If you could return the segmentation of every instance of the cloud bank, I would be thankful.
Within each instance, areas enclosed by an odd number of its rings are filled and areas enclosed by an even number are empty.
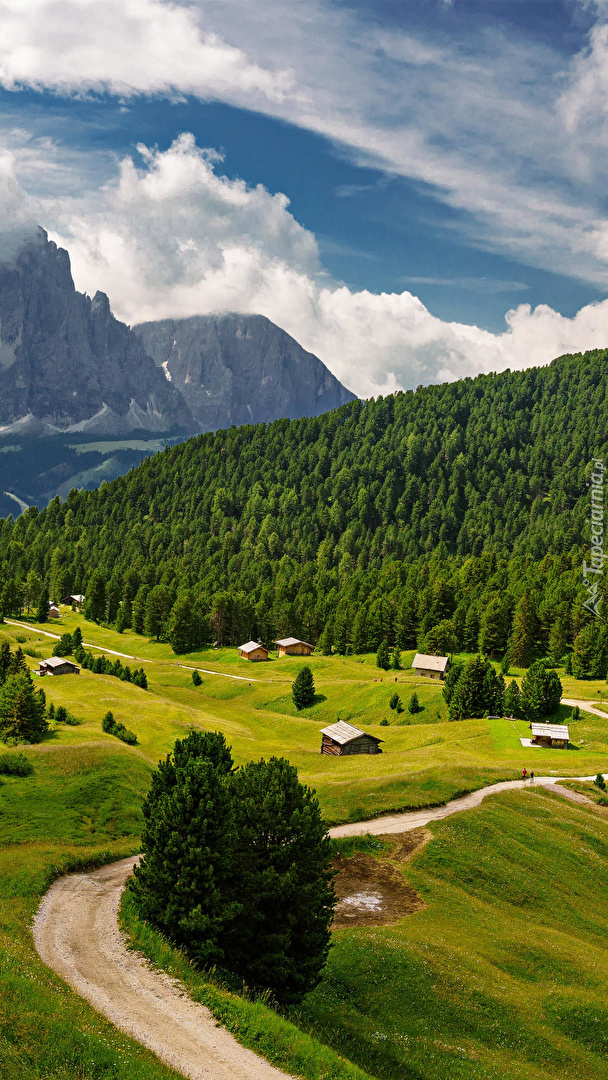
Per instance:
[[[117,315],[132,324],[144,320],[233,311],[264,314],[294,336],[306,348],[317,354],[347,386],[363,397],[430,382],[444,381],[485,372],[544,364],[561,353],[608,345],[608,301],[585,307],[571,320],[544,306],[523,305],[507,313],[505,332],[494,335],[475,326],[438,320],[413,293],[381,294],[352,290],[328,277],[320,264],[315,238],[292,217],[286,196],[224,177],[221,172],[221,158],[214,151],[197,147],[192,135],[182,134],[166,152],[140,146],[138,160],[124,158],[113,181],[78,197],[50,197],[36,201],[36,210],[53,237],[70,251],[76,286],[91,293],[99,288],[107,292]]]
[[[279,118],[329,138],[353,160],[422,183],[457,214],[453,224],[468,241],[551,271],[562,265],[568,274],[599,286],[608,285],[608,224],[604,194],[608,162],[608,27],[600,4],[586,44],[574,58],[497,20],[462,16],[445,29],[431,17],[413,33],[394,23],[389,33],[373,19],[373,5],[245,0],[173,4],[162,0],[129,0],[109,4],[102,0],[0,0],[0,86],[13,91],[25,88],[77,95],[104,92],[126,100],[139,94],[219,100]]]

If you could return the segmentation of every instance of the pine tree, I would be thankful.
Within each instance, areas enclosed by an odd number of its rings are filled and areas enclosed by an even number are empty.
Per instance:
[[[168,621],[172,606],[172,599],[169,591],[164,585],[157,585],[150,592],[146,601],[144,623],[144,631],[147,636],[157,640],[164,639],[168,629]]]
[[[501,673],[505,676],[509,675],[510,663],[510,659],[508,651],[506,651],[501,661],[500,665]]]
[[[449,720],[461,720],[467,718],[482,717],[489,713],[502,711],[504,688],[504,679],[496,674],[488,659],[478,655],[467,662],[454,687],[449,705]]]
[[[538,632],[538,620],[530,592],[525,592],[518,603],[515,612],[513,623],[513,628],[509,643],[509,654],[511,663],[517,666],[528,667],[532,660],[535,651]]]
[[[389,701],[389,707],[394,710],[398,709],[398,707],[401,703],[401,701],[398,693],[394,692],[391,697]]]
[[[333,639],[333,624],[330,620],[326,625],[319,638],[318,645],[318,650],[321,655],[332,655]]]
[[[99,570],[95,570],[92,575],[88,583],[86,590],[86,597],[84,607],[84,613],[86,618],[99,623],[105,618],[106,608],[106,587],[104,574]]]
[[[572,673],[576,679],[602,679],[606,677],[608,662],[607,632],[606,627],[595,620],[583,627],[575,639],[572,656]]]
[[[139,634],[144,634],[145,611],[149,589],[148,584],[142,584],[139,588],[133,603],[132,616],[132,627],[135,632]]]
[[[192,671],[192,681],[195,687],[197,687],[201,685],[203,681],[201,676],[197,670]]]
[[[72,634],[72,641],[74,649],[76,649],[82,646],[83,637],[82,636],[82,631],[80,625],[77,625],[74,630]]]
[[[391,654],[390,662],[390,666],[392,670],[401,670],[402,665],[401,660],[401,652],[397,644],[393,650]]]
[[[549,662],[553,665],[560,665],[568,647],[568,636],[565,624],[563,620],[557,620],[551,627],[548,642],[548,656]]]
[[[456,685],[464,669],[464,662],[460,661],[455,661],[449,666],[445,677],[442,695],[447,704],[450,704],[454,691]]]
[[[229,899],[229,881],[233,872],[235,836],[226,778],[233,763],[222,736],[212,733],[206,744],[194,733],[185,740],[177,742],[173,754],[160,764],[153,775],[149,794],[143,805],[144,825],[142,840],[143,859],[135,871],[130,887],[140,914],[160,929],[201,966],[224,960],[219,938],[225,925],[238,911],[241,902]]]
[[[498,653],[504,652],[506,645],[510,622],[508,605],[506,605],[503,597],[497,596],[490,601],[482,615],[479,636],[479,648],[482,653],[491,657]]]
[[[531,665],[522,680],[521,689],[522,708],[525,718],[531,721],[540,720],[557,712],[562,694],[562,685],[556,672],[552,670],[548,670],[544,661],[538,660]]]
[[[241,908],[227,924],[220,937],[225,966],[242,977],[250,987],[269,989],[280,1003],[296,1003],[319,982],[330,946],[330,928],[335,902],[330,866],[331,846],[314,793],[298,781],[297,770],[284,759],[273,758],[268,761],[253,762],[238,770],[229,781],[236,840],[231,859],[232,872],[231,895]]]
[[[22,743],[35,743],[40,741],[49,728],[45,716],[45,703],[42,694],[35,690],[31,677],[27,671],[9,675],[0,689],[0,738],[9,744]]]
[[[42,588],[39,596],[37,609],[35,617],[35,621],[39,623],[44,623],[48,621],[49,615],[49,591],[46,586]]]
[[[204,618],[192,593],[186,593],[179,598],[173,606],[170,613],[168,631],[168,638],[174,652],[178,654],[195,651],[207,643],[210,637],[210,626],[208,620]]]
[[[413,692],[409,699],[407,708],[409,713],[413,715],[421,711],[421,708],[417,693]]]
[[[513,679],[506,689],[504,697],[504,711],[507,716],[511,716],[515,718],[523,718],[523,713],[522,704],[520,691],[517,682]]]
[[[292,698],[295,705],[298,710],[313,705],[315,700],[315,686],[312,672],[309,666],[307,665],[300,669],[297,676],[292,685]]]
[[[389,670],[390,664],[390,653],[387,641],[384,639],[379,645],[376,658],[376,663],[378,667],[384,670]]]

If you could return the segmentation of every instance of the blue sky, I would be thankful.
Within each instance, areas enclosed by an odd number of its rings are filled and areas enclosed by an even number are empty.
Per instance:
[[[108,292],[116,313],[128,321],[217,310],[262,311],[285,327],[361,395],[549,360],[559,352],[608,345],[608,228],[605,190],[608,96],[608,27],[604,3],[503,2],[286,2],[258,0],[169,4],[159,0],[107,5],[94,0],[0,0],[0,206],[9,225],[38,219],[71,253],[77,287]]]

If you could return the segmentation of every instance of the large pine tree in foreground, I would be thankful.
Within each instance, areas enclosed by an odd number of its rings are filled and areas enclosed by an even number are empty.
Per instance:
[[[221,733],[192,733],[184,740],[178,740],[173,751],[153,774],[150,792],[144,804],[143,858],[130,885],[139,911],[201,965],[217,964],[253,989],[270,991],[278,1002],[296,1002],[318,982],[328,954],[335,899],[329,870],[330,844],[314,793],[298,781],[296,769],[283,759],[260,760],[233,772],[230,752]]]

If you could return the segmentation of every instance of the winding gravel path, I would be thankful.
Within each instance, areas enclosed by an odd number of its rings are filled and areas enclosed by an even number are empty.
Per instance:
[[[412,811],[334,827],[329,830],[330,835],[335,838],[369,834],[380,835],[410,831],[435,821],[444,819],[452,815],[479,806],[486,796],[504,791],[524,788],[529,789],[534,786],[552,787],[565,780],[592,781],[596,776],[576,777],[542,777],[536,776],[534,780],[519,780],[502,782],[482,788],[449,802],[443,806],[422,810]],[[577,802],[584,801],[592,805],[597,805],[591,801],[559,785],[558,793]]]
[[[44,898],[36,916],[33,931],[35,945],[43,961],[121,1030],[143,1044],[164,1062],[192,1080],[286,1080],[286,1074],[238,1043],[232,1035],[217,1023],[207,1008],[192,1001],[168,975],[153,970],[135,953],[127,949],[118,927],[118,909],[122,891],[137,859],[129,858],[87,874],[72,874],[57,880]]]

